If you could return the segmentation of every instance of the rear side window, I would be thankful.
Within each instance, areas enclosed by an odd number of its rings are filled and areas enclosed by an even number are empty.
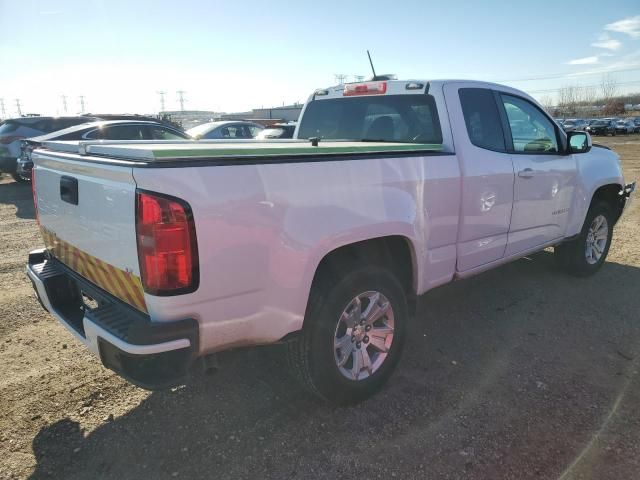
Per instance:
[[[89,132],[84,135],[83,134],[83,138],[90,139],[104,139],[103,130],[104,129],[98,128],[94,130]]]
[[[178,134],[178,133],[172,130],[160,126],[158,127],[150,127],[151,133],[153,139],[162,140],[179,140],[187,138],[186,136]]]
[[[251,134],[247,127],[243,125],[233,125],[226,127],[221,128],[222,138],[228,138],[232,139],[237,138],[243,139],[252,138]]]
[[[254,125],[250,125],[249,124],[248,129],[252,138],[255,138],[262,130],[263,129],[259,127]]]
[[[500,118],[494,96],[492,90],[477,88],[464,88],[459,90],[459,94],[465,122],[467,130],[471,143],[481,148],[497,151],[506,151],[505,141]]]
[[[137,125],[120,125],[122,126],[104,127],[103,138],[109,140],[142,140],[149,139],[145,126]]]
[[[302,117],[298,134],[298,138],[316,137],[336,140],[377,141],[411,143],[442,143],[442,135],[434,99],[431,95],[380,95],[378,96],[346,97],[312,101],[308,104]]]

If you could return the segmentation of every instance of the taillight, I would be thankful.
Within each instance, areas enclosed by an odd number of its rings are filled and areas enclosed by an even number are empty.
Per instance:
[[[176,198],[149,192],[136,191],[136,227],[139,261],[143,286],[147,293],[164,296],[188,293],[196,290],[199,282],[198,255],[194,221],[190,206],[182,200]]]
[[[387,82],[383,81],[378,81],[374,82],[369,82],[354,84],[346,84],[343,92],[343,96],[370,95],[374,95],[385,94],[387,89]]]

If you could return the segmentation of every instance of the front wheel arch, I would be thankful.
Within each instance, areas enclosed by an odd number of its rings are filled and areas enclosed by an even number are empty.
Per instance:
[[[608,204],[611,209],[614,216],[614,225],[621,216],[624,206],[624,197],[619,193],[624,189],[622,185],[616,183],[604,185],[595,190],[590,203],[589,208],[590,208],[597,203],[602,202]]]

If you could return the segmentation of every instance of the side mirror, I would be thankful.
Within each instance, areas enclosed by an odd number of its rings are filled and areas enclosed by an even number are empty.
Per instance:
[[[567,139],[569,147],[567,153],[572,154],[585,153],[589,151],[592,147],[592,139],[589,133],[581,131],[572,131],[567,134],[568,138]]]

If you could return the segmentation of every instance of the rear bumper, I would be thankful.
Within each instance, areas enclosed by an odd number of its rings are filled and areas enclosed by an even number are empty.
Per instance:
[[[149,316],[139,311],[96,286],[77,274],[55,259],[48,257],[44,249],[30,252],[27,268],[27,274],[43,307],[48,311],[91,351],[99,357],[104,365],[136,385],[149,389],[166,388],[180,383],[188,372],[198,352],[198,323],[193,318],[169,322],[152,322]]]

